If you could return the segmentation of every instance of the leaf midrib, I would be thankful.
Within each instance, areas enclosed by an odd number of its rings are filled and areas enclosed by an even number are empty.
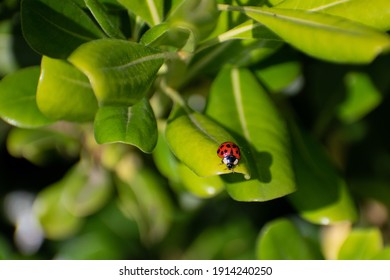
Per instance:
[[[135,65],[144,63],[150,61],[163,59],[167,56],[163,53],[157,53],[159,54],[154,54],[146,56],[141,57],[124,64],[121,65],[104,67],[101,68],[103,71],[110,70],[118,71],[135,66]]]
[[[62,31],[72,36],[80,39],[84,41],[90,41],[95,39],[97,38],[92,37],[82,36],[81,34],[72,32],[71,30],[64,28],[60,25],[59,25],[52,21],[48,18],[42,14],[37,11],[34,11],[36,15],[43,19],[45,21],[49,24]]]
[[[353,36],[360,36],[366,34],[360,30],[352,29],[340,28],[339,26],[331,25],[300,18],[284,15],[278,14],[276,8],[272,9],[276,12],[268,11],[253,7],[245,7],[244,10],[247,13],[260,14],[265,16],[278,18],[284,20],[300,25],[316,29],[320,29],[328,31],[328,32],[337,33],[349,34]],[[335,18],[337,16],[326,15],[330,17]],[[346,19],[340,18],[341,21]],[[306,11],[304,12],[310,13],[310,11]],[[363,24],[362,27],[363,29]]]

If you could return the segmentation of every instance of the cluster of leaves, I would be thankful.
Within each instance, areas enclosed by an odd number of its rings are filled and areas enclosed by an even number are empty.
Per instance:
[[[55,150],[63,156],[80,157],[80,161],[59,181],[41,191],[32,205],[47,238],[63,239],[79,231],[84,220],[107,204],[115,186],[122,213],[136,221],[144,243],[161,241],[170,229],[175,212],[171,197],[161,183],[163,175],[178,197],[187,193],[203,199],[215,197],[223,191],[236,201],[267,201],[287,196],[289,203],[307,224],[282,218],[268,223],[259,235],[257,258],[322,258],[327,254],[303,237],[301,227],[314,229],[316,225],[336,225],[342,222],[355,222],[358,218],[356,207],[345,180],[321,145],[299,122],[289,98],[301,90],[304,76],[314,83],[331,79],[314,77],[315,73],[303,74],[301,54],[332,63],[355,64],[371,64],[377,56],[390,50],[390,37],[384,32],[390,29],[390,17],[387,0],[315,1],[283,0],[262,1],[160,0],[23,0],[21,4],[21,21],[24,36],[30,47],[42,56],[40,65],[22,69],[4,77],[0,84],[0,117],[16,127],[9,133],[7,141],[9,152],[16,157],[24,157],[37,164],[48,162],[47,154]],[[332,121],[337,120],[343,126],[353,126],[382,103],[382,93],[390,87],[386,84],[378,91],[368,72],[344,69],[339,74],[347,98],[342,102],[335,103],[315,87],[310,94],[320,94],[316,106],[325,99],[313,125],[313,132],[322,137]],[[386,258],[390,255],[388,248],[382,250],[383,242],[379,229],[351,230],[336,258]],[[226,141],[236,142],[242,150],[242,157],[233,174],[223,166],[216,154],[219,144]],[[201,245],[187,251],[185,257],[200,257]],[[366,252],[359,251],[356,244],[368,243]],[[218,234],[209,233],[209,242],[219,240]],[[235,238],[238,234],[234,228],[224,230]],[[211,253],[205,258],[219,256]]]

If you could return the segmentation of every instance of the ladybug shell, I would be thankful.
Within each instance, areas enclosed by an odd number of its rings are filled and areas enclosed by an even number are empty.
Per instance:
[[[240,151],[239,146],[232,142],[223,142],[219,147],[217,151],[218,156],[221,158],[225,158],[231,156],[232,156],[239,160],[240,158]]]

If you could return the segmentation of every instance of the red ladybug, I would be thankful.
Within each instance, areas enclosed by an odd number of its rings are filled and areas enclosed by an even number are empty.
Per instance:
[[[233,171],[236,166],[237,166],[241,156],[239,146],[232,142],[223,142],[219,147],[217,151],[218,157],[222,158],[222,162],[226,165],[228,169]]]

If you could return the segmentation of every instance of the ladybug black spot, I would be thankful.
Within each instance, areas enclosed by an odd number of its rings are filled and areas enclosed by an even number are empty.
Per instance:
[[[225,148],[224,153],[227,153],[229,151],[226,149]]]
[[[227,149],[228,148],[231,148],[231,145],[230,144],[226,144]]]

